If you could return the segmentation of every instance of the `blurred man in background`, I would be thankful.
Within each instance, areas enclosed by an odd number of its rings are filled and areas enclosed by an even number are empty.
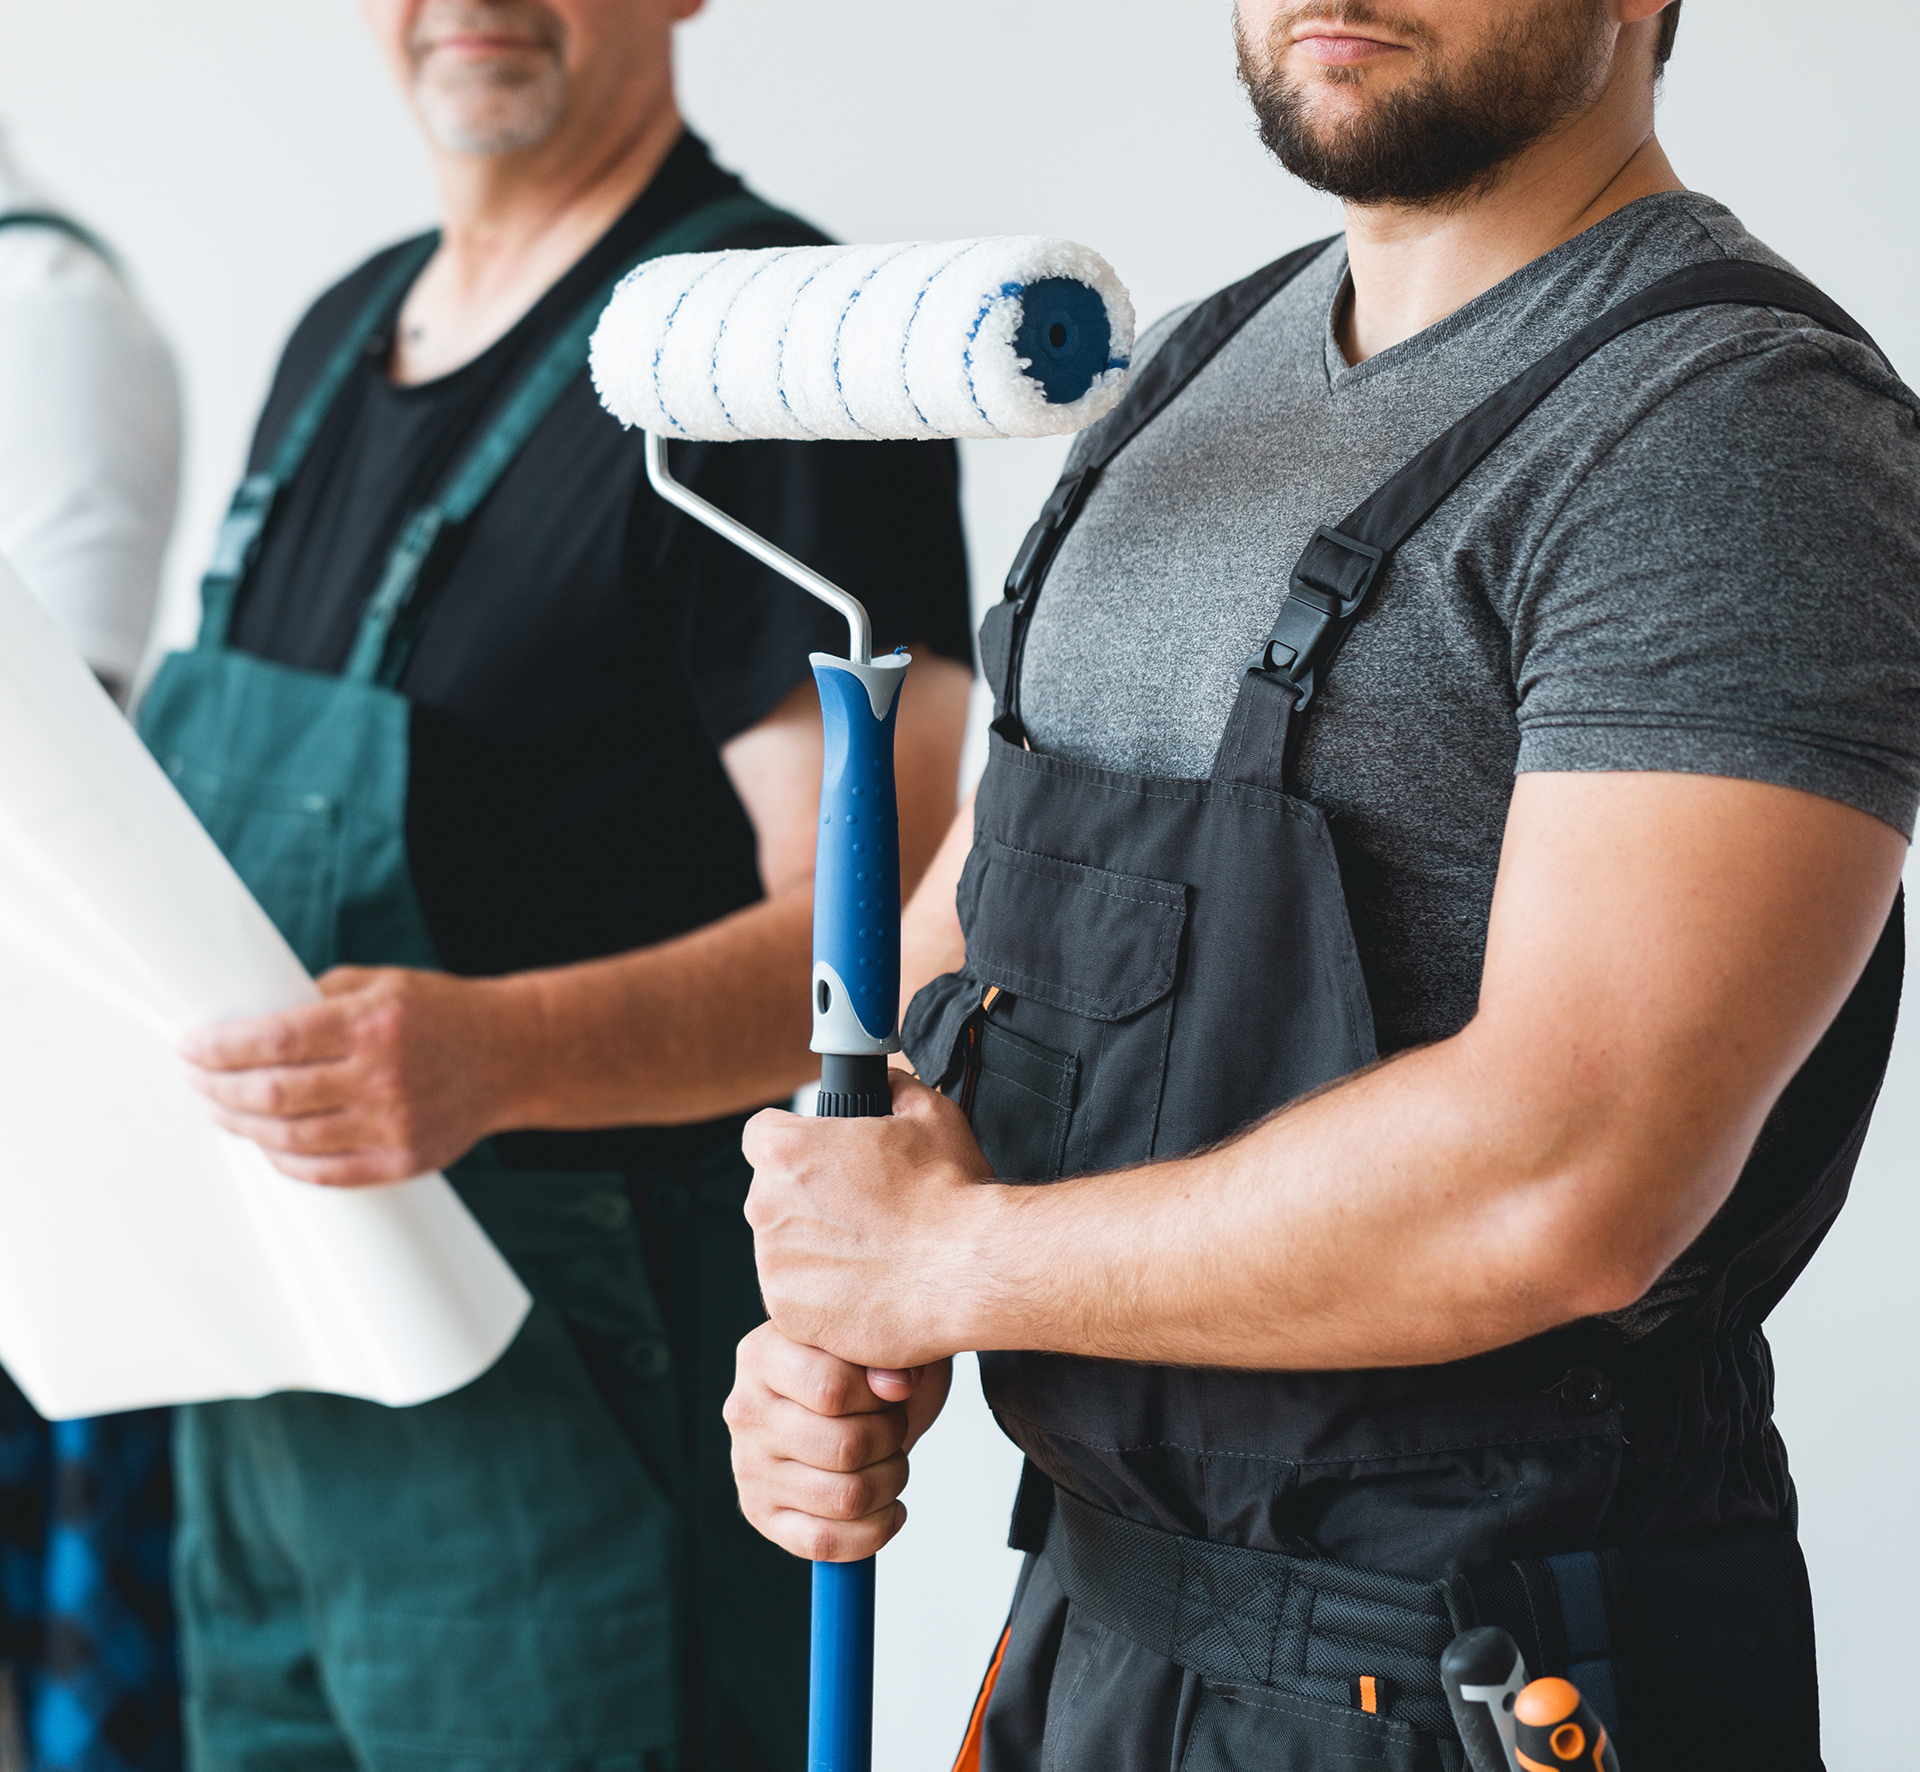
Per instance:
[[[172,357],[105,247],[18,170],[0,137],[0,550],[110,692],[124,703],[146,644],[176,500],[182,425]],[[48,1425],[0,1372],[0,1673],[13,1676],[0,1708],[0,1761],[15,1754],[37,1772],[169,1772],[179,1764],[178,1704],[166,1561],[171,1502],[168,1415],[160,1410]]]
[[[491,1372],[456,1394],[407,1410],[312,1394],[196,1406],[181,1412],[179,1578],[190,1751],[201,1772],[596,1766],[627,1772],[752,1772],[801,1764],[805,1729],[807,1568],[756,1537],[737,1512],[720,1412],[736,1343],[762,1316],[744,1218],[743,1115],[807,1080],[812,869],[824,738],[806,654],[844,643],[838,617],[659,501],[645,480],[642,444],[602,411],[585,374],[585,337],[618,276],[651,253],[819,241],[817,232],[753,199],[684,127],[674,98],[670,30],[699,0],[365,0],[363,10],[422,126],[442,204],[442,230],[380,253],[319,299],[287,345],[204,594],[199,647],[167,659],[140,708],[141,732],[323,988],[313,1007],[202,1031],[186,1049],[217,1118],[302,1181],[372,1186],[443,1167],[536,1298],[520,1337]],[[952,815],[971,659],[954,453],[949,445],[748,445],[675,451],[681,478],[868,602],[879,643],[915,651],[898,718],[903,870],[917,876]]]

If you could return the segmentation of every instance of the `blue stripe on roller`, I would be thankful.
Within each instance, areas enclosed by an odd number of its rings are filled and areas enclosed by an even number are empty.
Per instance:
[[[983,298],[969,332],[963,359],[970,399],[983,420],[996,435],[1005,436],[994,424],[978,398],[974,375],[974,345],[981,327],[994,307],[996,296],[991,294]],[[1013,281],[1003,284],[997,293],[998,297],[1019,297],[1023,286]]]
[[[968,253],[977,249],[980,242],[970,242],[923,280],[902,333],[900,356],[901,385],[922,424],[931,428],[931,424],[912,391],[907,368],[907,361],[913,328],[928,293],[936,280]]]
[[[818,433],[801,421],[793,411],[785,390],[785,368],[786,348],[793,315],[803,295],[821,273],[816,269],[805,277],[788,302],[782,321],[777,353],[776,372],[776,391],[783,407],[801,428],[817,437]]]
[[[832,366],[836,392],[848,420],[856,428],[870,435],[874,434],[855,417],[846,399],[841,372],[840,348],[845,326],[852,309],[879,272],[914,249],[909,243],[901,247],[870,270],[850,294],[838,318],[834,337]]]
[[[828,964],[845,984],[858,1022],[877,1041],[892,1035],[898,1014],[900,881],[893,753],[898,697],[894,696],[884,719],[876,719],[865,683],[852,671],[821,660],[813,666],[822,704],[825,751],[814,895],[814,960]]]
[[[1083,397],[1110,364],[1112,334],[1105,303],[1098,291],[1075,279],[1055,277],[1037,280],[1020,291],[1024,314],[1013,339],[1016,355],[1028,361],[1027,376],[1040,383],[1050,404],[1067,405]]]
[[[655,402],[672,427],[684,438],[690,434],[665,406],[660,389],[660,366],[675,318],[695,287],[713,271],[715,264],[710,262],[677,297],[665,320],[651,366],[652,370]],[[715,254],[716,263],[720,255]]]
[[[798,248],[790,248],[781,251],[762,261],[736,289],[719,321],[709,362],[709,377],[710,389],[729,427],[745,438],[747,433],[732,417],[720,389],[717,368],[718,352],[735,309],[747,289],[766,271]]]

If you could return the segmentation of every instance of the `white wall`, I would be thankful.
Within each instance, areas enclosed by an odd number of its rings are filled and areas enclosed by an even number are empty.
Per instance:
[[[1231,72],[1227,0],[717,0],[683,35],[687,110],[726,161],[845,239],[1030,231],[1074,235],[1108,254],[1148,318],[1336,225],[1328,205],[1280,175],[1260,152]],[[166,619],[174,636],[191,630],[191,593],[281,336],[312,293],[372,247],[428,220],[431,200],[406,122],[359,35],[349,0],[0,1],[0,106],[20,152],[124,249],[181,355],[191,406],[190,462]],[[1914,1633],[1902,1588],[1920,1579],[1920,1549],[1906,1497],[1920,1449],[1904,1364],[1920,1326],[1910,1255],[1920,1243],[1920,1033],[1910,1019],[1847,1214],[1775,1321],[1784,1427],[1793,1446],[1820,1619],[1828,1759],[1836,1768],[1902,1763],[1909,1731],[1891,1694],[1906,1689]],[[1862,0],[1833,21],[1781,0],[1691,0],[1666,95],[1661,131],[1683,178],[1720,197],[1861,319],[1911,376],[1920,372],[1920,205],[1913,69],[1920,66],[1920,11],[1899,0]],[[908,1533],[883,1562],[878,1761],[884,1772],[945,1766],[1005,1605],[1013,1559],[1000,1546],[1015,1467],[964,1374],[959,1401],[918,1460]],[[1057,466],[1059,444],[969,445],[966,500],[979,590],[994,584]]]

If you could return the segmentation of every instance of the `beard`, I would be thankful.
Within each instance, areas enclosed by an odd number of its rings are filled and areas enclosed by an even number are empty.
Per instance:
[[[508,154],[536,146],[554,133],[565,111],[567,96],[562,25],[539,0],[432,0],[422,11],[412,40],[414,98],[425,129],[438,146],[450,152],[489,156]],[[476,63],[445,62],[431,55],[434,38],[459,31],[506,32],[533,39],[527,49]]]
[[[1447,208],[1490,190],[1506,163],[1600,96],[1608,71],[1602,0],[1520,0],[1492,36],[1459,65],[1443,68],[1433,32],[1368,0],[1308,0],[1277,19],[1265,43],[1254,42],[1236,13],[1239,76],[1252,102],[1263,144],[1297,177],[1352,204]],[[1330,121],[1316,116],[1315,88],[1345,86],[1363,91],[1370,72],[1363,66],[1324,66],[1301,82],[1281,70],[1293,29],[1305,20],[1387,26],[1412,46],[1419,70],[1396,89],[1362,104],[1360,114]]]

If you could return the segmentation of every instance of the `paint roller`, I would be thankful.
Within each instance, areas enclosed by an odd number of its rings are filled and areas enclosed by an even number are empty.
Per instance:
[[[867,611],[855,598],[674,480],[668,463],[669,440],[906,440],[1052,436],[1079,431],[1113,408],[1126,385],[1135,318],[1125,289],[1099,255],[1073,243],[1034,236],[871,246],[785,248],[667,256],[638,265],[615,290],[590,343],[591,374],[603,404],[625,425],[644,430],[648,479],[661,496],[832,607],[849,623],[849,657],[812,653],[826,739],[813,907],[812,1048],[823,1064],[817,1112],[830,1117],[877,1117],[891,1112],[886,1055],[898,1049],[900,878],[893,759],[897,692],[910,658],[903,652],[874,660]],[[868,1772],[871,1762],[874,1564],[814,1565],[808,1772]]]

